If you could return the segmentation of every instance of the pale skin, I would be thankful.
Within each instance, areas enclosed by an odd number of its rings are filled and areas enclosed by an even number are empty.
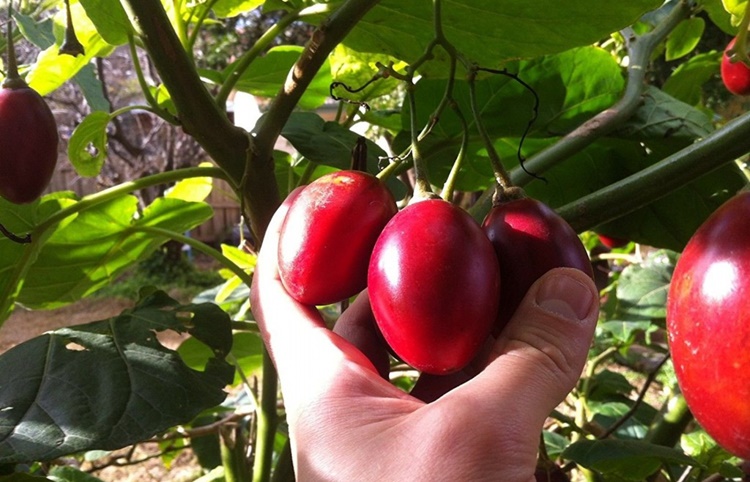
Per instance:
[[[299,481],[432,481],[451,480],[532,482],[541,432],[546,417],[574,387],[582,371],[598,315],[598,293],[592,280],[578,270],[563,268],[552,270],[533,285],[515,315],[497,340],[488,340],[486,348],[464,375],[450,378],[424,377],[415,395],[405,393],[383,377],[383,344],[373,335],[368,297],[364,292],[341,317],[333,331],[327,328],[316,308],[300,304],[288,296],[279,277],[276,257],[280,225],[292,195],[279,209],[270,224],[259,257],[251,293],[253,311],[276,366],[283,392],[296,474]]]

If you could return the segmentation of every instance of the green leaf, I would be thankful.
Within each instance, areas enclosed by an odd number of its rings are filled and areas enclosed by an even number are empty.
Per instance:
[[[649,321],[632,321],[610,320],[597,323],[597,337],[602,337],[604,333],[610,336],[613,344],[620,346],[629,346],[635,341],[636,337],[639,333],[648,333],[657,328]]]
[[[65,9],[61,9],[54,17],[55,26],[57,42],[40,53],[26,78],[28,85],[42,95],[46,95],[57,89],[74,76],[80,69],[89,64],[94,57],[104,57],[113,51],[114,47],[105,41],[98,32],[95,26],[87,16],[80,3],[72,3],[71,12],[75,25],[76,36],[84,47],[86,53],[80,56],[62,55],[58,54],[66,21]]]
[[[660,141],[675,140],[680,143],[688,144],[697,139],[705,136],[714,130],[711,120],[705,113],[689,105],[674,98],[663,91],[650,85],[643,96],[644,100],[635,115],[617,129],[615,135],[640,140],[656,139]]]
[[[146,439],[174,425],[188,422],[203,410],[215,406],[225,398],[224,386],[232,380],[233,368],[223,360],[231,348],[231,330],[229,317],[214,305],[182,305],[157,290],[139,301],[138,305],[113,318],[53,331],[16,346],[0,357],[0,416],[0,463],[20,463],[49,460],[65,455],[90,449],[113,450]],[[192,370],[184,364],[177,353],[162,346],[153,334],[166,330],[189,333],[211,348],[214,356],[202,371]]]
[[[672,61],[683,57],[693,51],[698,44],[705,29],[705,21],[699,17],[692,17],[681,21],[670,34],[667,39],[665,56],[667,61]]]
[[[213,178],[209,177],[192,177],[178,182],[164,193],[165,198],[177,199],[189,202],[202,202],[209,196],[213,188]],[[205,163],[201,166],[210,166],[210,163]]]
[[[732,26],[731,20],[731,16],[724,8],[722,4],[722,0],[702,0],[699,2],[708,15],[711,21],[727,34],[732,35],[736,35],[737,31],[736,27]]]
[[[17,25],[23,36],[37,47],[41,49],[45,49],[55,44],[55,37],[53,31],[53,23],[51,18],[40,20],[27,16],[15,11],[13,17]]]
[[[538,117],[531,126],[524,145],[526,156],[548,145],[549,141],[537,141],[534,137],[544,138],[570,132],[583,122],[609,107],[621,97],[624,86],[621,68],[611,54],[597,47],[582,47],[558,54],[512,64],[507,68],[537,92],[539,103]],[[476,99],[484,127],[493,140],[507,170],[516,165],[520,139],[534,116],[535,97],[528,89],[507,75],[487,75],[476,83]],[[436,185],[441,185],[447,177],[459,151],[463,132],[461,118],[451,109],[447,109],[439,115],[439,121],[430,134],[420,145],[422,155],[428,165],[430,180]],[[470,140],[467,152],[467,167],[459,175],[457,189],[469,191],[485,189],[493,184],[493,175],[484,144],[479,135],[471,114],[469,86],[466,81],[456,80],[453,89],[453,97],[468,123]],[[446,89],[446,80],[424,79],[417,84],[416,93],[417,125],[427,125],[433,116]],[[402,152],[410,142],[408,133],[403,131],[394,144],[396,152]],[[403,108],[402,120],[404,129],[408,131],[410,111],[407,104]]]
[[[658,470],[664,464],[692,465],[696,464],[692,459],[680,451],[665,447],[654,445],[644,441],[604,439],[606,440],[585,440],[571,444],[563,453],[563,457],[589,469],[594,470],[606,476],[613,476],[630,481],[641,481]]]
[[[17,301],[29,307],[39,309],[50,309],[73,302],[92,293],[110,283],[129,267],[146,257],[166,241],[165,237],[152,235],[139,230],[139,226],[153,226],[179,233],[183,233],[207,220],[213,213],[211,207],[204,203],[187,202],[176,199],[158,198],[140,215],[136,214],[138,200],[132,196],[123,196],[83,211],[72,221],[54,231],[40,251],[36,262],[29,268]]]
[[[544,429],[543,434],[547,455],[553,460],[559,457],[570,442],[567,438],[555,432],[551,432]]]
[[[715,51],[698,54],[683,62],[673,71],[662,87],[663,91],[676,99],[692,106],[696,106],[701,103],[703,95],[703,85],[719,73],[720,64],[722,53]]]
[[[257,334],[248,332],[234,333],[231,353],[233,361],[245,377],[250,378],[261,373],[263,360],[263,342]],[[202,370],[213,356],[211,348],[194,338],[188,338],[176,349],[188,367],[197,370]],[[243,382],[243,378],[237,369],[231,384],[235,386]]]
[[[643,319],[666,318],[666,302],[670,282],[678,254],[665,250],[660,250],[649,254],[642,264],[629,264],[623,271],[618,282],[616,292],[618,303],[617,312],[621,318],[634,320]]]
[[[108,111],[98,110],[87,115],[75,129],[69,140],[68,155],[70,161],[80,176],[95,177],[100,173],[107,155],[108,148],[107,127],[111,119]]]
[[[221,18],[234,17],[246,12],[253,10],[264,3],[264,0],[218,0],[213,5],[213,10],[217,17]]]
[[[619,439],[638,440],[642,440],[647,434],[657,412],[653,407],[647,404],[643,403],[638,406],[634,414],[629,414],[634,401],[621,396],[619,397],[610,396],[608,400],[590,400],[589,407],[594,414],[593,423],[599,426],[606,428],[620,421],[623,417],[628,416],[627,420],[619,426],[615,432],[615,437]]]
[[[20,244],[4,236],[0,236],[0,320],[5,320],[13,310],[14,304],[21,287],[21,282],[32,264],[37,258],[39,251],[47,239],[48,235],[40,237],[33,236],[30,244]],[[0,222],[11,232],[17,236],[22,237],[30,233],[37,224],[65,207],[75,203],[72,197],[74,193],[66,193],[59,192],[43,196],[40,200],[24,205],[18,205],[11,203],[0,197]],[[76,217],[71,217],[66,222],[70,222]]]
[[[625,86],[620,66],[608,52],[596,47],[583,47],[562,53],[511,64],[507,68],[508,73],[516,75],[537,93],[539,105],[538,116],[531,127],[530,135],[544,137],[569,132],[584,121],[615,103],[620,97]],[[485,127],[493,138],[522,136],[532,118],[536,98],[521,83],[506,75],[497,74],[488,76],[476,83],[476,98]],[[426,79],[418,82],[416,90],[417,126],[427,125],[444,94],[447,81]],[[442,143],[446,137],[457,143],[462,130],[460,118],[447,108],[440,116],[439,122],[433,131]],[[474,122],[471,115],[469,85],[467,81],[457,80],[454,85],[453,96],[473,130]],[[408,128],[410,112],[407,104],[403,110],[403,125]]]
[[[600,400],[608,398],[614,395],[628,395],[635,389],[623,374],[615,372],[606,369],[595,374],[591,380],[591,398]]]
[[[348,169],[351,165],[352,151],[360,135],[335,122],[325,120],[317,114],[304,112],[295,112],[290,117],[280,134],[289,141],[295,149],[307,159],[317,164],[334,167],[338,169]],[[378,173],[385,164],[386,152],[373,142],[367,139],[367,170],[372,173]],[[398,200],[404,192],[403,183],[392,177],[385,181]]]
[[[662,0],[641,0],[607,3],[606,15],[602,15],[602,4],[597,0],[574,0],[563,2],[552,0],[536,1],[531,7],[527,0],[451,0],[442,3],[442,22],[446,37],[473,62],[483,66],[495,68],[515,59],[536,57],[561,52],[572,48],[591,44],[635,22],[642,14],[661,5]],[[370,10],[345,39],[344,44],[358,51],[385,54],[412,63],[422,55],[434,34],[431,2],[421,1],[383,0]],[[447,59],[443,54],[440,66],[434,61],[426,63],[431,74],[447,76]]]
[[[88,64],[81,69],[74,77],[74,81],[78,84],[85,99],[92,111],[100,111],[109,112],[111,107],[108,99],[104,96],[102,83],[96,75],[93,64]]]
[[[96,30],[107,43],[115,46],[124,44],[128,42],[128,33],[132,31],[132,27],[128,18],[127,14],[119,0],[79,0],[88,17],[96,28]]]
[[[733,26],[738,26],[741,20],[744,16],[746,10],[747,0],[722,0],[723,5],[725,9],[731,16],[731,22]]]
[[[682,434],[680,441],[680,445],[687,455],[691,456],[699,463],[704,466],[709,473],[719,471],[725,463],[732,460],[735,457],[717,444],[715,440],[702,429],[699,429],[689,433]]]
[[[304,48],[297,46],[279,46],[271,49],[262,57],[255,60],[250,68],[243,72],[235,87],[241,91],[264,97],[275,97],[285,82],[292,67],[298,59]],[[328,97],[332,80],[330,64],[327,59],[316,75],[298,103],[299,107],[312,110],[321,107]]]

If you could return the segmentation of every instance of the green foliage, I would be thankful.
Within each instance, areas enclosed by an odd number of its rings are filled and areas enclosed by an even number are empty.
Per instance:
[[[231,379],[233,369],[223,360],[231,348],[231,335],[228,315],[212,305],[181,305],[161,291],[147,292],[135,307],[114,318],[56,330],[19,345],[0,356],[0,404],[5,407],[0,435],[0,462],[15,463],[54,459],[59,456],[90,449],[114,449],[139,441],[177,424],[189,421],[202,410],[220,403],[225,395],[223,388]],[[176,353],[163,347],[153,335],[164,330],[188,332],[211,348],[213,355],[201,372],[188,368]]]
[[[154,71],[142,76],[146,110],[193,135],[218,167],[154,174],[80,199],[68,192],[54,192],[29,205],[17,206],[0,199],[0,224],[19,239],[0,236],[0,322],[19,304],[31,309],[57,308],[90,295],[130,296],[144,286],[203,290],[192,303],[183,305],[159,291],[143,291],[137,305],[117,317],[49,332],[0,355],[0,462],[17,463],[47,460],[92,449],[114,449],[181,426],[187,431],[222,426],[192,445],[207,470],[224,464],[205,478],[232,478],[232,467],[247,466],[247,460],[221,461],[220,443],[228,438],[223,417],[230,415],[240,441],[270,426],[271,437],[248,440],[255,453],[269,444],[270,462],[257,457],[255,480],[269,480],[271,462],[283,474],[288,434],[275,399],[275,378],[248,304],[249,280],[256,262],[253,250],[222,245],[220,252],[183,235],[215,215],[205,200],[212,186],[205,176],[221,177],[239,196],[244,217],[259,233],[282,195],[324,173],[349,167],[358,138],[366,136],[368,171],[382,174],[401,203],[409,200],[409,172],[417,152],[436,191],[452,180],[458,199],[480,219],[497,180],[495,153],[510,177],[531,196],[570,213],[586,212],[590,206],[580,200],[623,180],[678,163],[707,138],[729,130],[714,96],[704,86],[716,81],[722,52],[703,43],[707,34],[735,35],[748,6],[745,0],[599,2],[594,0],[507,0],[379,1],[361,18],[346,20],[348,0],[220,0],[213,2],[145,2],[138,0],[81,0],[71,4],[76,31],[86,56],[57,55],[66,24],[62,2],[51,1],[13,15],[20,32],[39,54],[21,70],[32,87],[47,95],[70,81],[80,89],[90,110],[69,138],[68,155],[79,176],[96,176],[108,167],[111,108],[91,62],[127,44],[145,49]],[[748,182],[745,174],[724,156],[727,144],[685,167],[689,180],[649,198],[644,205],[622,205],[602,224],[582,227],[632,241],[626,248],[602,252],[593,233],[584,234],[601,276],[602,310],[587,368],[578,386],[552,416],[543,435],[547,457],[576,471],[584,468],[600,481],[643,480],[661,471],[670,480],[696,481],[717,474],[739,479],[738,461],[683,418],[670,426],[664,421],[678,390],[669,362],[663,326],[667,290],[678,253],[707,216]],[[264,98],[264,114],[251,134],[220,122],[233,89]],[[285,30],[271,26],[248,51],[216,60],[262,13],[283,15]],[[222,263],[220,274],[197,270],[187,259],[169,257],[163,247],[169,240],[185,243]],[[44,473],[3,475],[5,480],[90,480],[91,476],[66,466]],[[132,191],[184,181],[146,207],[140,206]],[[323,26],[306,47],[284,45],[284,31]],[[175,352],[159,344],[153,333],[167,330],[191,334]],[[392,383],[408,392],[415,384],[414,374],[395,364]],[[277,134],[291,145],[292,153],[274,149]],[[214,49],[208,61],[195,54],[206,45]],[[324,315],[334,319],[341,311],[328,306]],[[339,100],[336,112],[328,108],[333,94]],[[227,384],[237,392],[225,399]]]

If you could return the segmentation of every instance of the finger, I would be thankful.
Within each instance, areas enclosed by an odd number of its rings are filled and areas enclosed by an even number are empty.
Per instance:
[[[489,363],[484,371],[465,384],[462,396],[470,394],[485,402],[485,408],[491,412],[494,406],[514,407],[516,420],[519,427],[541,425],[550,412],[560,403],[576,384],[586,360],[598,316],[598,293],[593,281],[585,274],[578,270],[570,268],[557,268],[544,275],[532,286],[511,320],[497,339],[489,357]]]
[[[287,409],[303,406],[306,399],[312,399],[324,392],[334,381],[347,360],[365,369],[376,371],[368,359],[347,342],[327,329],[320,314],[315,307],[302,304],[291,298],[283,286],[278,269],[278,244],[282,223],[290,204],[300,191],[294,191],[285,201],[270,221],[256,265],[251,292],[251,307],[262,336],[275,364],[284,390]]]
[[[368,293],[366,289],[357,296],[356,300],[349,306],[339,318],[334,326],[333,331],[345,339],[365,355],[374,365],[381,377],[387,378],[390,370],[390,360],[387,346],[378,329],[370,306]]]

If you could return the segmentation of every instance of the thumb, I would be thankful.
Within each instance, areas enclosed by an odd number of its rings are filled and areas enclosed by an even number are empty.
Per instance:
[[[484,400],[505,400],[516,408],[517,415],[529,423],[542,423],[545,417],[560,403],[575,386],[585,363],[597,321],[599,304],[598,292],[593,281],[583,272],[570,268],[556,268],[543,275],[529,290],[516,312],[496,341],[490,353],[487,367],[472,381],[484,394]]]

